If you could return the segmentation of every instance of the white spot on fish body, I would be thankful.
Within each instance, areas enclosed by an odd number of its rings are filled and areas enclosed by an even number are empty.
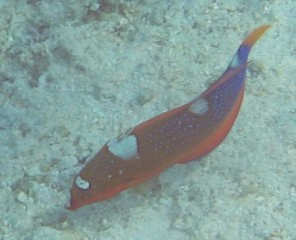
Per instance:
[[[198,99],[192,103],[190,107],[187,109],[192,113],[200,115],[204,115],[209,109],[209,105],[207,100],[203,98],[200,98]]]
[[[138,148],[137,139],[135,135],[128,135],[118,139],[114,139],[110,140],[107,144],[108,150],[114,155],[122,159],[127,160],[138,156]]]
[[[91,184],[87,181],[83,179],[78,175],[75,180],[75,184],[81,189],[85,190],[89,189],[90,185]]]

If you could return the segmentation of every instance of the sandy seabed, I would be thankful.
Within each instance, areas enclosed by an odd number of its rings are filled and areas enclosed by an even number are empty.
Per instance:
[[[45,239],[161,240],[214,239],[221,240],[296,239],[296,58],[296,2],[292,0],[207,1],[181,0],[160,1],[156,0],[47,1],[29,0],[0,0],[0,214],[0,239],[36,240]],[[272,24],[272,27],[256,45],[251,53],[245,97],[240,114],[230,134],[218,148],[201,160],[174,166],[144,185],[124,192],[108,201],[93,204],[72,212],[65,210],[64,205],[69,199],[69,190],[75,175],[83,168],[84,160],[97,152],[105,142],[139,123],[167,110],[185,103],[197,96],[219,77],[228,64],[240,43],[249,32],[263,24]]]

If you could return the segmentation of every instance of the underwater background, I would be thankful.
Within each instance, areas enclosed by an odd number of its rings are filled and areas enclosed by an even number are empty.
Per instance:
[[[296,58],[296,2],[292,0],[237,0],[171,0],[167,1],[151,0],[92,0],[78,1],[0,0],[0,235],[0,239],[50,239],[159,240],[215,239],[219,240],[246,239],[296,239]],[[272,24],[271,28],[253,48],[248,69],[245,95],[241,111],[229,135],[219,147],[199,161],[174,166],[146,183],[126,191],[109,200],[89,205],[72,212],[65,209],[64,205],[69,201],[69,191],[75,175],[82,169],[87,159],[98,151],[109,139],[117,136],[134,126],[154,116],[192,100],[201,93],[222,74],[242,40],[254,29],[262,24]]]

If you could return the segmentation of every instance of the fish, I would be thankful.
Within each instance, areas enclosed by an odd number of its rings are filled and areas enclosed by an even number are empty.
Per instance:
[[[83,206],[111,198],[123,191],[139,184],[159,174],[173,165],[199,159],[213,150],[223,141],[231,129],[238,114],[244,96],[246,72],[248,63],[248,56],[254,44],[270,27],[270,25],[264,25],[257,28],[244,39],[223,74],[206,90],[200,96],[181,106],[163,113],[134,127],[124,134],[107,142],[95,156],[89,160],[79,174],[75,176],[70,192],[70,198],[65,207],[69,210],[75,210]]]

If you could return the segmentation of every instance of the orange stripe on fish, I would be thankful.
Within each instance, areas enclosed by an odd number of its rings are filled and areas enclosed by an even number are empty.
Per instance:
[[[76,176],[71,189],[71,198],[66,207],[70,210],[74,210],[88,204],[105,200],[160,173],[172,165],[198,159],[211,151],[222,142],[230,130],[238,114],[243,99],[245,84],[247,61],[251,48],[270,26],[264,25],[254,30],[241,44],[228,67],[219,79],[214,83],[207,90],[194,100],[184,105],[155,117],[135,127],[123,136],[110,140],[102,148],[91,160],[87,162],[83,170]]]

